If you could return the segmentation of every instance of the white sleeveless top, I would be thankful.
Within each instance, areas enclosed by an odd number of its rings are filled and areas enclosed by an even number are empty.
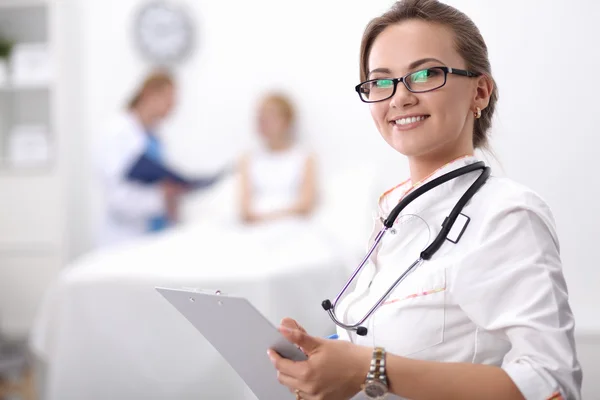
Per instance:
[[[307,159],[309,155],[308,151],[298,146],[294,146],[289,149],[275,152],[263,148],[251,154],[249,158],[248,171],[252,194],[252,200],[251,207],[253,212],[263,213],[276,211],[290,207],[297,199],[301,186]]]

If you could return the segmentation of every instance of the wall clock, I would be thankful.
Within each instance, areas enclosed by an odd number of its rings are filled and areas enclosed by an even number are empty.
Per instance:
[[[183,7],[171,1],[157,0],[142,4],[136,15],[134,25],[136,46],[145,58],[154,63],[161,64],[172,64],[181,62],[190,55],[194,44],[194,35],[193,22],[188,11]]]

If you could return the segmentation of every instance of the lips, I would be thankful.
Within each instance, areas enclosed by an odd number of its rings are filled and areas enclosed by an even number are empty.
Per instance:
[[[407,125],[418,122],[423,121],[428,118],[429,118],[429,115],[415,115],[413,116],[401,117],[391,121],[391,123],[402,126]]]

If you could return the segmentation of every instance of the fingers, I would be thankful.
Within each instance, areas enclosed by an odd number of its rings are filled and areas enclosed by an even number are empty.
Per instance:
[[[302,332],[306,332],[296,321],[290,318],[284,318],[281,322],[281,326],[286,328],[291,329],[301,330]],[[305,354],[306,354],[306,352],[302,347],[298,346],[295,346],[299,349]]]
[[[290,389],[291,393],[298,389],[298,385],[302,385],[301,384],[299,380],[288,375],[286,375],[280,372],[278,372],[277,377],[278,381],[283,385]]]
[[[300,332],[306,333],[306,330],[301,326],[293,319],[289,318],[283,318],[281,322],[281,326],[286,327],[284,328],[295,329],[302,331]],[[304,353],[307,354],[305,350],[300,346],[296,346]]]
[[[301,326],[293,319],[289,318],[284,318],[281,322],[281,326],[292,329],[296,329],[300,330],[305,333],[306,333],[306,330]]]
[[[282,357],[275,351],[270,349],[267,353],[271,361],[277,370],[277,371],[281,373],[299,378],[303,375],[307,367],[302,365],[302,362],[298,362],[287,359]]]
[[[298,389],[301,400],[310,400],[322,398],[314,395],[319,392],[315,384],[315,375],[311,370],[308,362],[304,361],[297,362],[283,358],[275,351],[270,349],[267,353],[277,372],[277,378],[280,383],[290,389],[293,394]]]
[[[277,378],[280,383],[288,388],[292,393],[299,395],[302,400],[309,400],[312,398],[308,393],[310,392],[302,390],[306,384],[306,380],[307,376],[306,372],[306,368],[293,361],[287,360],[278,355],[275,351],[269,350],[268,354],[277,370]],[[296,394],[297,389],[299,392]]]
[[[310,354],[316,351],[322,343],[322,340],[309,335],[305,332],[295,329],[290,329],[286,327],[280,327],[280,331],[285,338],[298,346],[303,349],[306,354]]]

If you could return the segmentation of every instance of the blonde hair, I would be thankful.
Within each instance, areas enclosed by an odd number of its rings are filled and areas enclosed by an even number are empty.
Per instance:
[[[282,93],[269,93],[263,97],[261,103],[261,108],[268,104],[275,104],[280,110],[282,114],[287,121],[290,126],[292,125],[295,120],[296,114],[294,106],[292,102],[288,96]]]
[[[360,81],[365,81],[369,71],[368,60],[372,46],[375,40],[388,26],[397,24],[409,20],[417,20],[439,24],[450,28],[454,33],[456,50],[465,61],[467,70],[487,76],[493,81],[493,90],[490,97],[488,106],[481,112],[481,118],[475,120],[473,135],[473,147],[489,149],[488,140],[488,133],[498,98],[498,89],[492,75],[487,46],[478,28],[470,18],[455,8],[435,0],[403,0],[397,2],[386,12],[369,23],[363,35],[360,52]]]
[[[146,77],[141,85],[137,90],[134,95],[128,103],[128,108],[132,109],[136,107],[144,96],[149,92],[154,92],[164,88],[165,87],[174,85],[174,79],[170,73],[166,71],[162,70],[157,70],[146,76]]]

